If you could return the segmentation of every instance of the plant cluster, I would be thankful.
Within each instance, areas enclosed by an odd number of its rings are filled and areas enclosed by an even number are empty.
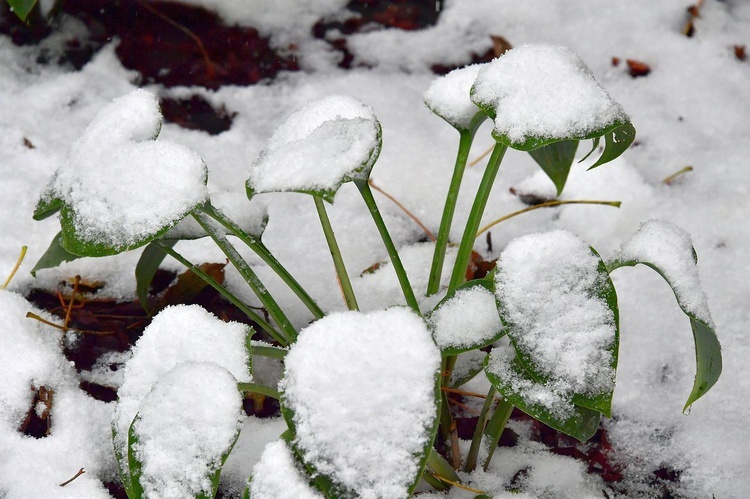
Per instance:
[[[423,310],[367,182],[381,150],[381,126],[372,110],[352,97],[332,96],[311,103],[286,119],[250,168],[246,187],[248,198],[271,192],[297,192],[312,196],[349,311],[327,314],[263,244],[264,221],[248,231],[212,205],[207,188],[207,169],[198,155],[181,145],[156,140],[161,122],[156,98],[138,89],[104,108],[72,147],[66,163],[57,170],[37,207],[36,220],[59,213],[61,229],[33,272],[81,257],[100,257],[144,247],[136,268],[137,292],[145,307],[148,287],[162,261],[169,255],[186,265],[245,313],[274,343],[251,340],[254,330],[222,322],[197,307],[170,307],[158,314],[139,341],[126,368],[112,427],[118,465],[129,497],[214,497],[222,467],[240,431],[241,392],[279,398],[288,430],[264,450],[245,491],[251,497],[408,497],[421,479],[439,491],[461,482],[456,470],[472,471],[479,463],[488,466],[513,407],[583,442],[594,435],[602,415],[610,417],[618,358],[619,335],[617,295],[609,274],[618,268],[643,264],[653,268],[669,283],[694,332],[697,372],[685,409],[711,389],[721,373],[721,351],[700,284],[690,237],[680,228],[658,219],[646,222],[611,261],[604,261],[592,247],[567,231],[530,234],[510,242],[487,277],[467,281],[466,271],[484,210],[507,148],[527,151],[562,193],[580,140],[594,141],[589,155],[602,151],[592,169],[618,158],[634,140],[635,130],[622,108],[599,86],[586,66],[566,48],[526,44],[487,64],[470,66],[438,78],[424,95],[427,106],[459,132],[459,148],[432,259],[427,295],[445,294],[434,308]],[[326,208],[347,181],[357,186],[387,250],[392,264],[379,270],[396,272],[406,306],[361,314]],[[217,244],[261,302],[268,316],[261,315],[175,250],[176,242],[208,236]],[[475,135],[486,118],[492,119],[494,145],[457,250],[449,249],[449,235],[466,162]],[[468,454],[460,456],[446,395],[483,371],[491,383]],[[235,246],[237,240],[254,252],[287,284],[314,317],[313,323],[299,332]],[[284,374],[278,386],[265,384],[257,367],[265,357],[284,363]],[[141,187],[123,189],[120,182],[124,172],[149,179]],[[444,266],[456,255],[447,286],[441,285]],[[179,415],[184,406],[197,409]]]

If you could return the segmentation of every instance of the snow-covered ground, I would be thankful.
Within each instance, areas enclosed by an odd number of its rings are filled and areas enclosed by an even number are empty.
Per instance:
[[[246,209],[245,185],[250,165],[285,118],[311,100],[334,94],[351,95],[372,107],[383,128],[383,150],[370,178],[413,211],[430,230],[437,231],[459,136],[423,104],[422,95],[433,80],[430,64],[469,62],[471,52],[482,53],[491,46],[490,35],[501,35],[515,45],[540,42],[565,45],[577,53],[630,116],[638,134],[635,145],[615,162],[588,172],[575,163],[562,199],[620,200],[622,208],[575,205],[533,212],[502,223],[492,230],[493,252],[483,242],[475,247],[487,259],[496,258],[511,239],[528,233],[560,228],[574,232],[608,259],[643,221],[654,218],[669,220],[690,232],[699,258],[701,276],[723,351],[724,369],[718,384],[685,415],[681,412],[693,381],[695,362],[689,321],[680,311],[668,286],[650,268],[621,269],[612,274],[619,300],[621,323],[620,359],[611,420],[604,423],[617,454],[629,464],[625,475],[636,491],[653,470],[663,467],[681,470],[678,493],[686,497],[744,498],[750,495],[748,403],[750,343],[744,327],[750,320],[748,266],[745,257],[750,237],[750,178],[745,170],[750,151],[750,61],[736,59],[733,45],[750,45],[750,1],[705,0],[692,39],[681,34],[689,0],[611,2],[536,0],[447,0],[437,26],[416,32],[384,30],[350,36],[348,45],[362,66],[347,71],[336,68],[337,54],[309,34],[312,22],[341,8],[347,2],[330,0],[261,1],[195,0],[222,12],[225,19],[254,25],[282,45],[297,44],[303,71],[281,75],[270,84],[209,90],[146,88],[151,91],[179,95],[195,92],[237,113],[231,130],[215,136],[165,123],[160,138],[189,146],[207,162],[211,197],[232,215]],[[31,277],[29,272],[60,227],[54,218],[36,223],[30,218],[37,200],[74,141],[103,106],[134,89],[135,74],[122,68],[110,44],[79,72],[36,64],[34,47],[17,47],[0,37],[0,282],[11,271],[22,245],[28,245],[28,256],[8,289],[22,294],[37,286],[54,289],[60,280],[76,275],[108,283],[104,293],[129,300],[135,295],[133,269],[139,252],[103,259],[82,259]],[[94,401],[78,390],[76,375],[58,351],[53,332],[23,318],[31,306],[16,295],[4,291],[0,296],[0,365],[24,366],[2,376],[0,391],[0,497],[108,497],[99,480],[114,480],[116,466],[110,445],[111,404]],[[263,240],[325,310],[345,310],[312,199],[299,193],[263,194],[253,201],[267,203],[270,218]],[[388,256],[353,184],[344,184],[329,212],[362,309],[368,311],[401,302],[397,280],[390,273],[358,274]],[[477,488],[498,492],[520,468],[531,466],[526,482],[528,497],[602,497],[603,485],[572,458],[550,455],[530,442],[496,453],[490,470],[467,480]],[[525,153],[508,151],[487,207],[484,223],[525,207],[508,189],[513,186],[554,194],[554,187]],[[382,197],[377,198],[413,283],[424,291],[432,249],[417,242],[424,234],[395,206]],[[248,418],[223,477],[240,489],[266,443],[277,439],[285,424]],[[12,423],[28,398],[28,380],[55,387],[55,427],[52,436],[37,441],[17,433]],[[309,313],[254,255],[247,255],[273,294],[289,308],[290,318],[298,328],[310,321]],[[467,169],[451,238],[458,241],[482,172],[481,165]],[[207,240],[179,244],[178,250],[192,261],[224,261],[224,256]],[[613,67],[612,57],[644,61],[653,69],[646,77],[632,78],[623,63]],[[237,273],[228,270],[227,281],[246,302],[258,303]],[[471,156],[477,156],[492,144],[490,123],[482,125]],[[695,169],[667,186],[661,180],[689,164]],[[87,472],[65,488],[57,486],[81,468]],[[143,179],[124,177],[121,189],[133,187]],[[472,497],[470,492],[454,490],[450,497]],[[10,331],[25,331],[12,341],[5,336]],[[176,261],[164,264],[180,270]]]

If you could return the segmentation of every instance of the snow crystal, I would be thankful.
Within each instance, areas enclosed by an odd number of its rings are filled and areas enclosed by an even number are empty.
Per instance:
[[[681,228],[667,221],[652,219],[642,224],[638,231],[627,241],[622,246],[620,252],[616,255],[616,259],[624,261],[633,260],[655,265],[664,275],[673,288],[681,306],[711,327],[713,323],[708,306],[707,297],[701,286],[699,271],[694,259],[694,252],[690,234]]]
[[[245,346],[246,326],[239,323],[225,323],[198,306],[174,306],[166,308],[156,316],[133,348],[133,356],[124,369],[124,381],[118,392],[118,402],[114,417],[113,426],[117,432],[116,447],[119,452],[125,448],[127,433],[143,399],[161,377],[182,362],[214,362],[226,368],[238,381],[247,382],[251,380]]]
[[[333,313],[304,329],[286,357],[286,372],[281,384],[284,404],[293,411],[296,428],[296,444],[302,451],[305,461],[339,485],[365,498],[400,498],[405,496],[419,469],[418,457],[427,443],[435,415],[434,386],[441,358],[424,321],[406,308],[393,308],[368,314],[355,312]]]
[[[604,284],[598,270],[599,260],[585,243],[569,232],[559,230],[546,233],[528,235],[514,240],[506,248],[498,261],[496,280],[496,291],[501,315],[509,327],[508,333],[517,347],[528,356],[538,372],[548,378],[557,391],[595,396],[613,389],[614,383],[611,348],[615,337],[616,326],[615,319],[605,300],[597,296]]]
[[[136,455],[142,465],[140,481],[146,497],[173,498],[195,497],[200,493],[210,496],[212,491],[211,476],[215,470],[220,468],[222,455],[228,451],[239,432],[242,412],[242,398],[235,379],[225,368],[211,362],[187,362],[179,365],[160,378],[154,387],[142,401],[134,427],[138,442],[135,449]]]
[[[160,130],[161,118],[156,97],[145,90],[136,90],[115,100],[100,111],[78,140],[74,142],[64,163],[56,172],[46,196],[58,197],[71,207],[74,213],[73,222],[78,236],[85,241],[119,247],[131,245],[176,223],[192,208],[206,200],[208,196],[206,185],[207,170],[200,157],[185,146],[164,141],[154,141]]]
[[[434,80],[424,95],[425,104],[435,113],[459,130],[468,130],[475,115],[481,111],[470,99],[471,88],[480,70],[485,64],[476,64],[454,70],[449,73]]]
[[[482,345],[492,340],[503,327],[498,314],[494,294],[484,286],[475,286],[458,290],[453,297],[442,304],[430,317],[430,322],[433,326],[433,337],[439,348],[467,348],[473,345]]]
[[[477,105],[490,112],[494,120],[494,135],[507,137],[512,144],[520,144],[532,138],[561,139],[576,137],[580,138],[616,123],[628,121],[628,117],[623,110],[596,81],[588,67],[575,54],[565,47],[544,45],[528,44],[513,49],[484,66],[479,73],[472,89],[471,98]]]
[[[278,440],[266,445],[258,463],[254,466],[250,490],[251,497],[257,499],[323,499],[322,495],[309,486],[305,477],[296,466],[292,452],[284,441]]]
[[[334,191],[345,181],[356,179],[366,180],[370,168],[377,158],[380,148],[380,125],[371,109],[352,97],[342,96],[329,96],[312,103],[290,116],[275,132],[257,161],[252,164],[247,185],[256,192],[301,191]]]

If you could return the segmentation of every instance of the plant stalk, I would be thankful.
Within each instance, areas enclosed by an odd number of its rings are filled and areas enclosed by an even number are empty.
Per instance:
[[[490,462],[498,445],[499,441],[513,410],[514,406],[506,400],[503,397],[498,404],[493,415],[487,425],[484,434],[488,441],[488,454],[483,467],[484,471],[488,470]]]
[[[229,301],[236,306],[250,319],[281,344],[285,346],[289,343],[279,331],[266,321],[246,304],[227,290],[227,289],[198,267],[186,259],[169,245],[157,240],[155,243],[164,251],[189,269],[217,291]]]
[[[201,209],[211,217],[229,230],[259,256],[283,281],[297,296],[316,318],[322,318],[325,314],[315,301],[286,269],[273,255],[263,243],[261,240],[245,232],[235,223],[220,211],[212,207],[205,207]]]
[[[324,204],[324,200],[318,196],[313,196],[321,224],[333,261],[345,300],[348,309],[355,311],[359,309],[357,301],[338,245]]]
[[[193,216],[203,229],[215,242],[255,293],[274,321],[279,327],[285,338],[284,346],[296,340],[297,332],[284,313],[250,266],[227,239],[225,235],[216,230],[210,217],[201,212],[194,212]]]
[[[473,139],[475,130],[460,130],[460,141],[452,178],[450,184],[436,241],[435,247],[427,289],[427,296],[437,293],[439,289],[443,266],[453,218],[460,188]]]
[[[477,231],[490,193],[501,162],[508,147],[501,143],[497,143],[494,148],[480,184],[466,224],[451,277],[448,293],[454,290],[465,281],[465,273],[470,260]]]
[[[496,391],[495,387],[491,385],[486,397],[478,419],[476,428],[472,438],[470,449],[464,467],[464,471],[471,472],[476,468],[477,461],[485,426],[491,409],[494,402],[494,398]]]
[[[377,227],[384,244],[388,252],[407,304],[418,314],[421,315],[420,309],[407,275],[398,253],[380,213],[369,185],[366,180],[355,180],[354,182],[361,194]]]

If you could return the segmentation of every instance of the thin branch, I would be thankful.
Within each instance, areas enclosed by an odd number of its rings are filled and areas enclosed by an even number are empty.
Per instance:
[[[421,228],[430,239],[432,242],[436,241],[436,238],[432,232],[411,212],[402,204],[394,197],[375,184],[372,179],[368,179],[368,182],[371,187],[382,194],[396,205],[410,218]]]
[[[5,290],[10,283],[15,274],[19,268],[26,254],[27,250],[27,246],[23,245],[21,249],[20,255],[17,261],[10,274],[6,280],[0,288]]]
[[[686,166],[662,180],[662,183],[669,185],[676,179],[682,175],[689,172],[693,171],[695,169],[691,166]]]
[[[114,334],[114,332],[106,331],[101,331],[85,330],[73,328],[67,328],[63,326],[59,325],[47,320],[32,312],[27,312],[26,318],[30,318],[38,321],[42,323],[63,331],[64,332],[71,331],[83,334],[103,335],[102,336]]]
[[[59,485],[61,487],[63,487],[67,485],[76,479],[80,476],[85,473],[85,469],[81,468],[73,477]]]

